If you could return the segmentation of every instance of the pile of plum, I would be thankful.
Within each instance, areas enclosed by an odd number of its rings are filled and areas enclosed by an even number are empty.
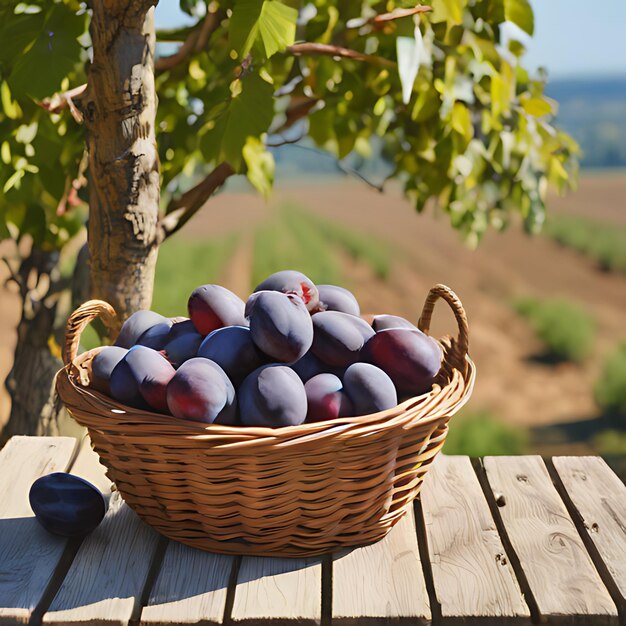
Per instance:
[[[258,285],[246,303],[224,287],[210,284],[196,288],[188,300],[189,318],[167,318],[149,310],[139,311],[127,318],[114,345],[102,348],[92,360],[91,386],[126,405],[169,414],[179,418],[226,425],[278,427],[374,413],[397,406],[399,400],[426,392],[431,387],[441,365],[442,353],[440,345],[403,318],[386,314],[373,317],[371,325],[361,318],[359,304],[351,292],[335,285],[315,285],[303,273],[287,270],[275,273]]]

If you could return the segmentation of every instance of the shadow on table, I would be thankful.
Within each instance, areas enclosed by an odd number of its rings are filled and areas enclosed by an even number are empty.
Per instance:
[[[162,538],[125,505],[110,508],[105,519],[95,531],[83,539],[82,543],[53,535],[43,529],[34,517],[0,519],[0,609],[7,609],[25,622],[36,607],[61,612],[89,606],[87,613],[94,618],[109,614],[111,604],[123,604],[135,611],[143,604],[156,605],[179,601],[214,592],[226,592],[236,572],[238,584],[317,566],[322,559],[273,559],[257,557],[245,557],[239,561],[236,557],[205,552]]]
[[[62,558],[68,544],[67,539],[50,534],[42,528],[34,516],[16,518],[0,519],[0,609],[13,609],[13,614],[17,616],[24,614],[28,622],[28,615],[40,601]]]

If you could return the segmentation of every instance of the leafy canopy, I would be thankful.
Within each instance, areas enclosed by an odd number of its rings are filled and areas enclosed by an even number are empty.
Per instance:
[[[410,14],[414,4],[401,0],[212,0],[181,0],[181,8],[197,19],[196,25],[157,34],[158,41],[179,43],[195,36],[195,44],[164,70],[157,65],[156,85],[159,101],[157,131],[165,204],[225,160],[264,194],[270,193],[275,164],[269,146],[302,136],[341,159],[354,155],[378,158],[390,178],[398,180],[419,212],[433,198],[471,244],[490,226],[504,228],[512,214],[520,213],[529,231],[542,227],[547,183],[565,188],[575,172],[577,148],[572,140],[553,126],[557,104],[543,96],[544,79],[531,77],[521,64],[523,44],[511,39],[506,49],[500,44],[502,23],[507,19],[531,35],[535,26],[529,0],[432,0],[430,13]],[[38,246],[61,249],[85,219],[78,207],[86,185],[83,129],[73,102],[60,94],[84,84],[90,44],[86,4],[75,0],[0,2],[0,239],[30,234]],[[326,46],[337,46],[333,57]]]

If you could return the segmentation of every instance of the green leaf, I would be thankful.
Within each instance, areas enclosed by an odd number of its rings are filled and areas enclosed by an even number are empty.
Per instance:
[[[8,79],[12,90],[17,95],[28,95],[39,100],[51,95],[60,88],[61,81],[80,60],[81,46],[76,38],[85,31],[85,16],[77,16],[64,5],[55,3],[49,11],[45,22],[33,44],[16,62]]]
[[[284,50],[286,47],[294,43],[296,28],[296,22],[298,15],[298,11],[281,3],[274,0],[266,0],[263,5],[259,26],[260,34],[264,44],[266,54],[268,58],[277,52]]]
[[[434,22],[439,22],[443,21],[448,22],[450,26],[457,24],[461,24],[463,19],[463,12],[466,5],[466,0],[434,0],[430,3],[433,9],[432,20]]]
[[[529,114],[536,117],[540,117],[552,113],[553,109],[551,104],[543,98],[535,97],[532,97],[521,100],[522,108]]]
[[[0,22],[0,41],[2,41],[2,46],[0,46],[0,61],[4,63],[13,63],[34,41],[42,28],[45,16],[44,12],[33,15],[17,15],[5,14]]]
[[[8,229],[6,220],[5,213],[2,207],[0,205],[0,241],[10,238],[11,236],[9,229]]]
[[[508,113],[510,104],[512,87],[505,74],[499,74],[495,73],[491,78],[491,100],[493,116],[496,118],[504,113]]]
[[[226,159],[236,171],[241,168],[242,151],[249,137],[256,138],[268,130],[274,116],[273,103],[273,87],[257,74],[251,74],[242,79],[242,87],[241,92],[231,100],[225,113],[215,121],[214,127],[208,131],[201,141],[202,155],[208,160]]]
[[[18,104],[14,102],[11,96],[11,92],[8,84],[4,80],[0,85],[0,101],[2,105],[2,110],[9,119],[17,119],[23,114]]]
[[[242,152],[247,168],[247,177],[252,185],[266,198],[269,196],[273,185],[275,170],[275,162],[272,154],[266,150],[264,145],[260,140],[255,137],[248,137]]]
[[[463,104],[459,102],[456,102],[452,110],[451,123],[453,129],[468,141],[473,137],[473,130],[470,113],[469,109]]]
[[[528,34],[532,36],[534,32],[534,17],[532,8],[528,0],[505,0],[504,4],[505,16],[506,20],[512,22]]]
[[[19,188],[22,179],[25,174],[25,171],[21,169],[14,171],[12,175],[8,178],[3,187],[3,193],[7,193],[9,191],[13,188]]]
[[[283,4],[277,0],[238,0],[235,5],[230,22],[229,35],[229,44],[237,53],[240,58],[244,58],[251,50],[256,41],[260,38],[267,58],[293,44],[295,38],[296,22],[298,15],[297,10]]]

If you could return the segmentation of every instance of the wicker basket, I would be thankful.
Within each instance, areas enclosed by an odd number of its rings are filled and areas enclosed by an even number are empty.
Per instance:
[[[165,536],[197,548],[222,553],[296,557],[318,555],[343,547],[361,545],[382,539],[399,520],[418,493],[426,471],[444,443],[449,419],[470,398],[476,370],[468,355],[468,323],[460,301],[450,289],[439,284],[429,292],[418,326],[427,333],[436,299],[443,298],[452,308],[459,326],[458,339],[442,338],[444,361],[436,383],[430,392],[406,401],[392,409],[370,415],[275,429],[209,425],[127,407],[88,387],[91,361],[98,349],[76,356],[80,336],[86,325],[99,315],[110,326],[116,315],[108,303],[94,300],[81,305],[69,319],[63,357],[66,365],[57,378],[58,394],[76,421],[87,427],[94,447],[126,502],[143,520]]]

